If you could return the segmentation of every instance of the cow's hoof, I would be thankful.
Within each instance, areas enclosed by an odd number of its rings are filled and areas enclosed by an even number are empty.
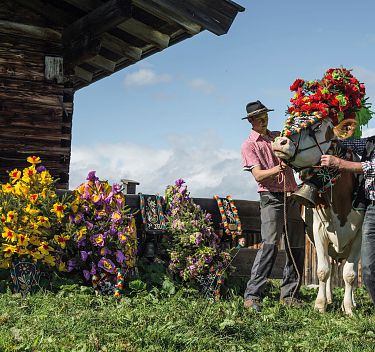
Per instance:
[[[327,310],[323,307],[319,307],[315,306],[315,308],[314,306],[315,310],[319,311],[321,313],[325,313],[326,311]]]
[[[353,315],[353,308],[354,308],[353,306],[349,306],[345,307],[344,303],[343,305],[342,303],[341,308],[344,314],[350,317],[354,316]]]
[[[325,313],[326,311],[326,306],[319,305],[315,304],[314,309],[320,312],[321,313]]]
[[[319,300],[318,299],[315,303],[314,309],[317,310],[321,313],[325,313],[326,311],[326,309],[327,305],[323,302]]]

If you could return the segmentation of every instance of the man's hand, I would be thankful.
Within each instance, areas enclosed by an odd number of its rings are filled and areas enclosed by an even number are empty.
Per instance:
[[[283,170],[287,167],[289,166],[285,163],[285,161],[280,159],[280,166],[282,169]]]
[[[337,157],[330,155],[322,155],[321,158],[321,165],[324,166],[340,169],[341,165],[341,159]]]
[[[288,165],[283,161],[284,160],[279,159],[279,165],[277,167],[278,172],[283,172]]]

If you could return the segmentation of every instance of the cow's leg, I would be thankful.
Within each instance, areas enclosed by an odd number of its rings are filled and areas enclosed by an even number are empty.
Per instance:
[[[343,277],[345,284],[345,288],[344,299],[342,307],[343,311],[348,315],[353,315],[352,311],[355,306],[355,303],[353,299],[353,285],[358,273],[358,263],[360,255],[361,245],[361,232],[359,232],[354,240],[348,257],[344,265],[343,272]]]
[[[327,282],[330,272],[330,259],[328,255],[328,240],[325,234],[325,227],[324,222],[320,221],[314,221],[314,239],[316,248],[317,258],[317,274],[319,282],[319,288],[317,297],[315,303],[315,309],[316,309],[323,313],[325,312],[327,304],[327,295],[326,297]]]
[[[327,304],[331,304],[332,302],[332,267],[332,263],[330,263],[329,268],[329,272],[326,284],[326,296]]]

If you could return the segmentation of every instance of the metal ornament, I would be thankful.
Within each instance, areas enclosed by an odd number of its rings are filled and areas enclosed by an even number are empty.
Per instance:
[[[24,261],[14,262],[10,271],[12,282],[13,280],[13,289],[14,293],[20,293],[25,296],[28,293],[36,292],[41,288],[39,284],[41,276],[41,273],[36,264],[31,262]]]

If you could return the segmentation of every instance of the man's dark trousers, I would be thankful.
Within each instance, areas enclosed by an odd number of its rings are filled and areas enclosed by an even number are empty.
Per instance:
[[[276,258],[278,250],[277,245],[284,232],[284,194],[281,192],[260,192],[261,231],[262,241],[262,245],[257,254],[251,270],[251,277],[247,284],[247,286],[244,296],[245,300],[261,298]],[[303,273],[305,252],[305,237],[304,224],[300,214],[299,205],[292,198],[288,197],[287,202],[286,214],[287,218],[287,233],[292,254],[297,267],[296,270],[289,252],[288,243],[284,234],[286,254],[286,263],[284,268],[280,299],[290,297],[296,293],[301,283]],[[297,269],[298,270],[300,281],[298,279]]]

